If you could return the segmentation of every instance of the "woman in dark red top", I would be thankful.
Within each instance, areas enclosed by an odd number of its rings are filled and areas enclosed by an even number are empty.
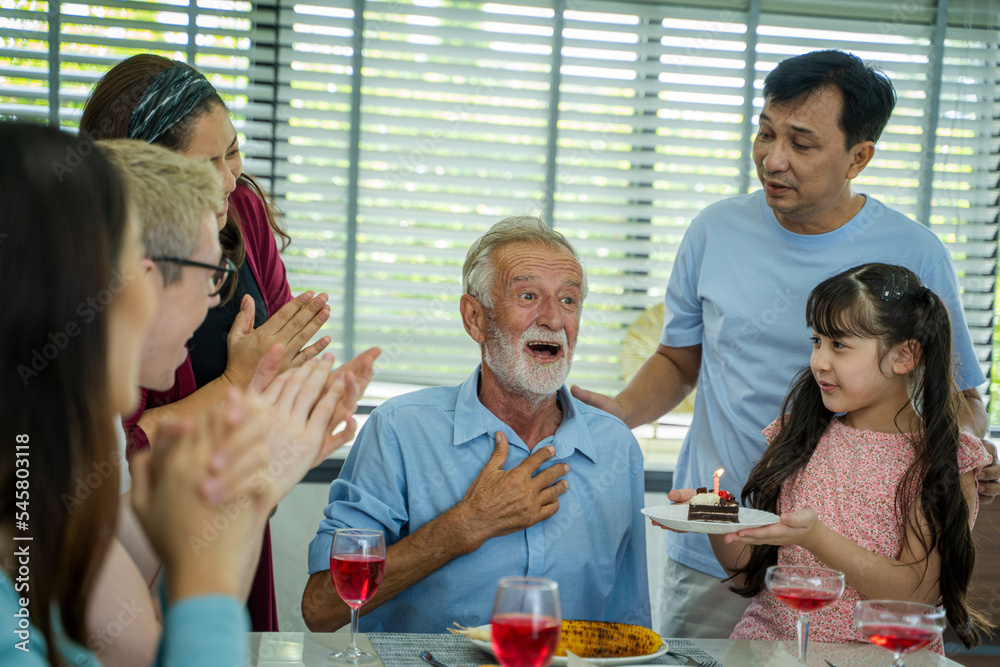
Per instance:
[[[95,139],[132,138],[158,144],[193,158],[210,160],[219,172],[227,198],[217,214],[223,253],[237,268],[237,277],[224,288],[222,304],[210,312],[189,343],[189,358],[176,370],[174,387],[166,392],[143,392],[139,412],[124,420],[129,439],[129,454],[154,442],[158,425],[168,417],[193,416],[221,402],[228,385],[246,388],[263,354],[278,341],[287,349],[281,370],[313,358],[331,342],[329,336],[308,347],[303,347],[330,316],[326,293],[315,296],[309,291],[293,300],[275,239],[276,233],[286,245],[290,238],[278,226],[272,204],[254,179],[243,172],[237,136],[223,101],[205,77],[188,65],[146,53],[128,59],[113,67],[95,87],[81,120],[81,130]],[[258,569],[248,603],[253,631],[278,631],[269,532],[265,533]]]

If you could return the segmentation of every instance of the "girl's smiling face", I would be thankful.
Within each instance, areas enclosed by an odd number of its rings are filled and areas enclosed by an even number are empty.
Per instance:
[[[870,337],[846,336],[832,338],[813,330],[813,346],[810,367],[822,393],[824,405],[834,413],[847,413],[842,421],[851,427],[884,432],[898,432],[896,416],[909,402],[908,386],[910,373],[914,368],[913,357],[906,343],[899,344],[883,355],[878,339]]]

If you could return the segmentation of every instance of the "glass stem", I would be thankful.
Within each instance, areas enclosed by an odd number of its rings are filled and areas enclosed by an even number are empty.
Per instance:
[[[799,659],[804,665],[806,662],[809,628],[809,615],[800,615],[797,625],[798,643],[798,649]]]
[[[353,655],[359,653],[359,650],[356,644],[356,639],[358,631],[358,625],[359,609],[352,606],[351,609],[351,641],[349,650]]]

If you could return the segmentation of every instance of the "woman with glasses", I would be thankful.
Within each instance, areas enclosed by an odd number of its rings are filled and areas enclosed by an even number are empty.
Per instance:
[[[165,417],[196,417],[206,405],[217,405],[230,385],[245,389],[265,352],[277,341],[286,347],[281,369],[301,364],[319,353],[331,342],[328,336],[304,348],[331,314],[326,295],[307,292],[293,300],[274,235],[278,234],[286,245],[289,237],[278,226],[274,209],[265,193],[250,175],[243,173],[236,132],[220,95],[202,74],[188,65],[147,53],[129,58],[109,70],[94,88],[81,120],[81,131],[96,139],[133,138],[157,144],[192,158],[209,160],[220,174],[226,199],[216,213],[225,264],[216,268],[210,289],[219,291],[223,304],[212,309],[189,343],[189,359],[177,370],[174,388],[165,392],[148,392],[145,404],[126,421],[130,453],[156,443],[156,429]],[[248,604],[254,631],[278,630],[269,533],[265,534],[258,571]],[[157,257],[154,262],[187,262],[183,257]],[[367,369],[378,351],[369,350]]]

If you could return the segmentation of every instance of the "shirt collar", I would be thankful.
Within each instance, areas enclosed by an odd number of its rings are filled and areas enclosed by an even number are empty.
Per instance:
[[[510,444],[527,450],[527,446],[513,430],[485,407],[478,398],[478,388],[481,371],[481,364],[459,387],[457,402],[455,408],[455,421],[453,441],[454,446],[462,445],[485,434],[492,440],[497,431],[503,431]],[[556,449],[554,459],[563,459],[572,456],[574,449],[596,462],[596,449],[586,422],[564,384],[557,392],[557,398],[563,410],[563,418],[555,434],[538,444],[543,446],[552,444]]]

